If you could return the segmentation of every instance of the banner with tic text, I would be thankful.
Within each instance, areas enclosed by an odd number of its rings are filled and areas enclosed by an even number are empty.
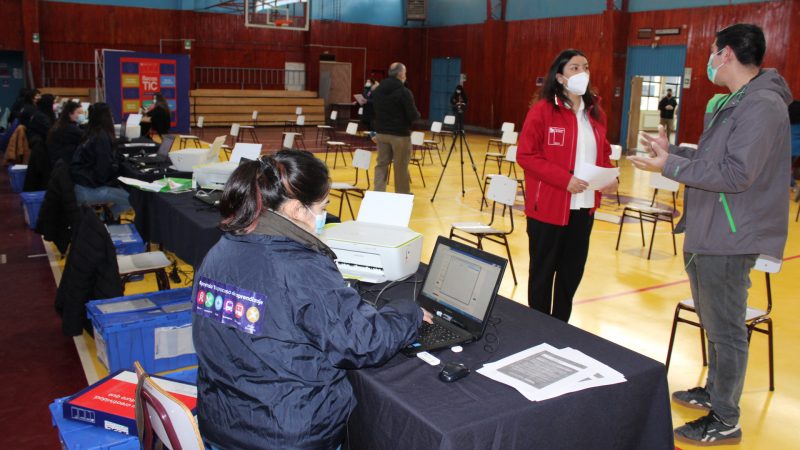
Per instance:
[[[190,133],[189,82],[189,55],[176,55],[104,50],[105,88],[106,101],[110,105],[116,124],[126,120],[128,115],[138,113],[141,109],[148,110],[153,102],[154,94],[161,93],[165,98],[169,106],[171,121],[171,133]]]

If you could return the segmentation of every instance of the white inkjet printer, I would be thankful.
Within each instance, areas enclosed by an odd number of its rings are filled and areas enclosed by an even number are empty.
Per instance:
[[[263,144],[240,143],[236,143],[231,154],[230,161],[222,162],[215,162],[199,165],[194,167],[192,182],[193,188],[198,188],[222,190],[230,176],[240,163],[243,158],[249,160],[255,160],[259,158]]]
[[[336,264],[345,278],[353,278],[370,283],[378,283],[398,280],[414,274],[418,268],[421,256],[422,244],[422,235],[407,227],[413,206],[413,195],[368,191],[363,200],[356,220],[327,225],[321,237],[337,256]]]

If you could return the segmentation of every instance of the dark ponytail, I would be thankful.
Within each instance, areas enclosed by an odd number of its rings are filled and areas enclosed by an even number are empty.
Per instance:
[[[223,231],[235,234],[246,234],[265,208],[277,211],[287,200],[295,199],[305,206],[324,200],[330,189],[330,182],[328,170],[324,163],[309,152],[293,150],[282,150],[272,155],[263,156],[259,160],[243,163],[234,171],[225,186],[220,203],[220,212],[223,218],[219,225]]]

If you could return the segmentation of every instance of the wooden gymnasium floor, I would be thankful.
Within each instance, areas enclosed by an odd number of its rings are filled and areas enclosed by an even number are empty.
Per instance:
[[[656,235],[652,258],[647,260],[647,248],[642,246],[636,223],[625,224],[619,251],[614,251],[619,225],[597,220],[594,226],[589,256],[583,281],[576,295],[571,324],[662,362],[665,357],[676,302],[691,296],[680,252],[683,237],[677,236],[679,256],[673,256],[668,224],[660,223]],[[798,205],[792,202],[788,241],[782,271],[772,277],[775,348],[775,392],[768,391],[767,341],[764,335],[756,334],[752,340],[749,366],[741,403],[744,438],[740,447],[749,449],[786,448],[798,445],[792,424],[800,417],[800,383],[796,382],[800,366],[795,350],[800,344],[800,327],[791,324],[792,317],[800,317],[800,304],[797,300],[800,275],[800,223],[793,221]],[[424,234],[423,261],[428,259],[437,235],[448,235],[452,221],[489,221],[489,210],[480,211],[480,191],[465,148],[464,155],[464,196],[461,191],[460,154],[456,146],[434,202],[430,201],[442,168],[434,154],[435,164],[422,165],[425,187],[415,166],[411,166],[412,188],[415,195],[411,228]],[[698,331],[682,324],[678,329],[669,380],[670,390],[689,388],[704,383],[705,371],[701,361]],[[508,270],[499,293],[523,304],[527,303],[528,252],[521,196],[514,217],[515,230],[510,239],[519,284],[515,285]],[[653,192],[648,186],[648,175],[635,170],[624,158],[620,161],[621,171],[620,194],[624,202],[636,199],[649,201]],[[81,336],[75,340],[89,381],[106,373],[94,356],[92,340]],[[468,144],[480,175],[486,150],[487,136],[468,134]],[[766,297],[764,275],[753,271],[750,304],[763,305]],[[672,412],[674,427],[699,417],[701,412],[673,405]],[[258,130],[260,139],[270,151],[278,147],[280,128]],[[352,181],[354,173],[348,156],[348,166],[339,165],[331,173],[334,181]],[[147,280],[129,284],[125,294],[155,290],[155,282]],[[603,212],[619,215],[620,210],[612,196],[603,200]],[[308,150],[321,149],[313,143],[315,130],[310,127],[306,130]],[[224,129],[206,129],[204,135],[205,141],[226,133]],[[486,250],[505,256],[503,247],[488,243]],[[671,207],[671,197],[665,192],[656,201]],[[333,199],[328,211],[337,214],[339,205],[337,199]],[[648,242],[652,225],[645,224]],[[343,219],[350,218],[345,204]],[[181,265],[182,270],[190,271],[189,266]],[[52,257],[52,246],[45,246]],[[53,271],[58,276],[58,263]],[[679,198],[678,209],[683,209]]]

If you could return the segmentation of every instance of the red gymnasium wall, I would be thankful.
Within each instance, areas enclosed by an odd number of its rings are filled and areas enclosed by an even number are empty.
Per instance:
[[[800,2],[791,0],[713,7],[630,13],[610,10],[598,15],[503,22],[490,20],[482,24],[432,28],[402,28],[346,23],[313,21],[309,33],[246,28],[238,15],[118,7],[24,0],[0,0],[2,33],[0,50],[24,50],[38,80],[40,60],[93,61],[95,49],[106,48],[158,52],[160,39],[165,53],[190,53],[193,66],[284,68],[284,62],[306,62],[307,89],[317,89],[319,55],[325,51],[352,65],[353,93],[361,92],[362,75],[386,69],[392,61],[403,61],[408,67],[409,87],[413,90],[422,116],[427,116],[432,57],[460,57],[471,105],[465,117],[468,124],[497,129],[503,121],[513,121],[520,127],[536,89],[536,77],[544,76],[554,56],[562,49],[572,47],[584,50],[590,61],[593,84],[609,117],[609,139],[616,143],[619,138],[627,46],[651,44],[651,40],[638,40],[637,29],[687,27],[678,36],[663,37],[660,45],[687,45],[687,66],[693,69],[692,87],[683,92],[681,119],[681,140],[696,141],[702,128],[702,113],[707,98],[720,90],[705,79],[705,67],[714,32],[734,22],[756,22],[766,31],[768,50],[765,66],[778,68],[800,99]],[[42,43],[32,44],[29,35],[38,30]],[[194,39],[191,50],[184,50],[181,39]]]

